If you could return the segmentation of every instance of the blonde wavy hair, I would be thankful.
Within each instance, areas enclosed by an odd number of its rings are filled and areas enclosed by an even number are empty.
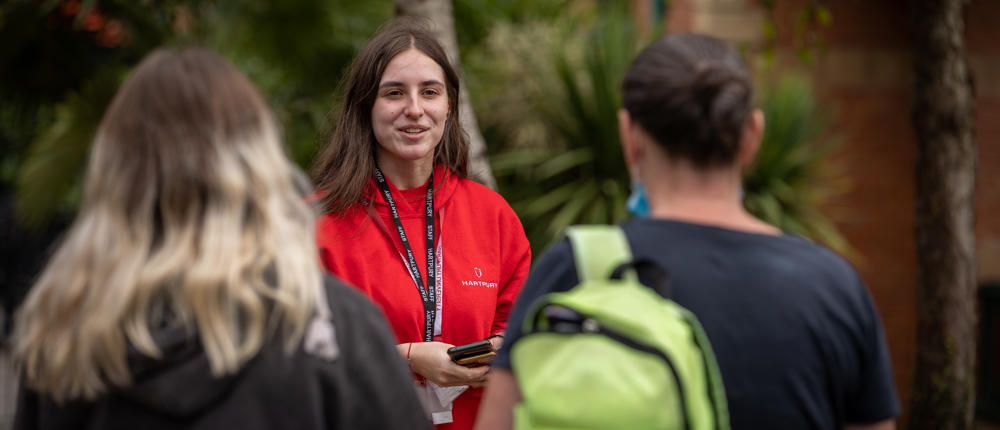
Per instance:
[[[153,358],[162,356],[149,328],[166,314],[197,334],[216,376],[234,373],[279,330],[288,352],[297,346],[319,302],[322,283],[314,239],[315,209],[307,204],[308,180],[284,155],[275,121],[264,101],[248,79],[221,57],[205,49],[160,50],[148,55],[124,83],[105,114],[96,135],[87,170],[83,202],[78,216],[19,312],[16,330],[16,358],[30,387],[59,401],[81,398],[92,399],[112,387],[132,384],[126,356],[130,347]]]

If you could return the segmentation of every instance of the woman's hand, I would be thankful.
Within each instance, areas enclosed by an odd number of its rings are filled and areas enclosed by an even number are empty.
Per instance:
[[[413,343],[410,349],[410,366],[413,371],[440,386],[451,386],[468,385],[476,387],[485,386],[486,376],[490,368],[489,366],[467,367],[456,364],[450,358],[446,351],[454,345],[440,342],[424,342],[420,343]]]
[[[492,349],[495,351],[499,351],[499,350],[502,346],[503,342],[503,338],[504,339],[502,335],[495,335],[488,338],[488,339],[491,343]]]

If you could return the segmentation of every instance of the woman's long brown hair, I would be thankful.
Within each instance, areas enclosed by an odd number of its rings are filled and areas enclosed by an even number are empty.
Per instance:
[[[444,70],[449,104],[449,113],[442,139],[435,149],[434,164],[446,166],[453,174],[465,177],[467,173],[468,139],[460,124],[459,111],[459,77],[450,64],[442,47],[424,27],[409,19],[391,21],[365,46],[352,63],[345,86],[346,90],[336,129],[331,140],[322,150],[312,168],[312,175],[317,189],[321,194],[320,204],[325,213],[340,213],[365,198],[365,188],[375,169],[375,148],[377,144],[372,128],[371,115],[379,83],[388,64],[395,56],[410,49],[417,49],[435,61]]]

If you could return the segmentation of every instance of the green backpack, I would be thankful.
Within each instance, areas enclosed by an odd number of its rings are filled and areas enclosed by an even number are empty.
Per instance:
[[[569,291],[548,294],[535,301],[523,325],[523,336],[513,347],[511,353],[512,366],[522,394],[522,401],[515,409],[515,429],[729,429],[728,412],[722,381],[708,340],[693,314],[667,298],[665,290],[658,292],[638,282],[628,243],[622,230],[615,226],[574,226],[568,230],[581,283]]]

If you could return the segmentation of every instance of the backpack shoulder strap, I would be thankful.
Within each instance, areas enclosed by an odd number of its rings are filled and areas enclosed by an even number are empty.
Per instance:
[[[588,280],[608,279],[614,269],[620,265],[631,260],[632,256],[629,244],[624,232],[619,226],[599,225],[580,225],[569,227],[567,231],[571,244],[579,278],[581,283]],[[634,270],[625,271],[624,279],[636,281]]]

